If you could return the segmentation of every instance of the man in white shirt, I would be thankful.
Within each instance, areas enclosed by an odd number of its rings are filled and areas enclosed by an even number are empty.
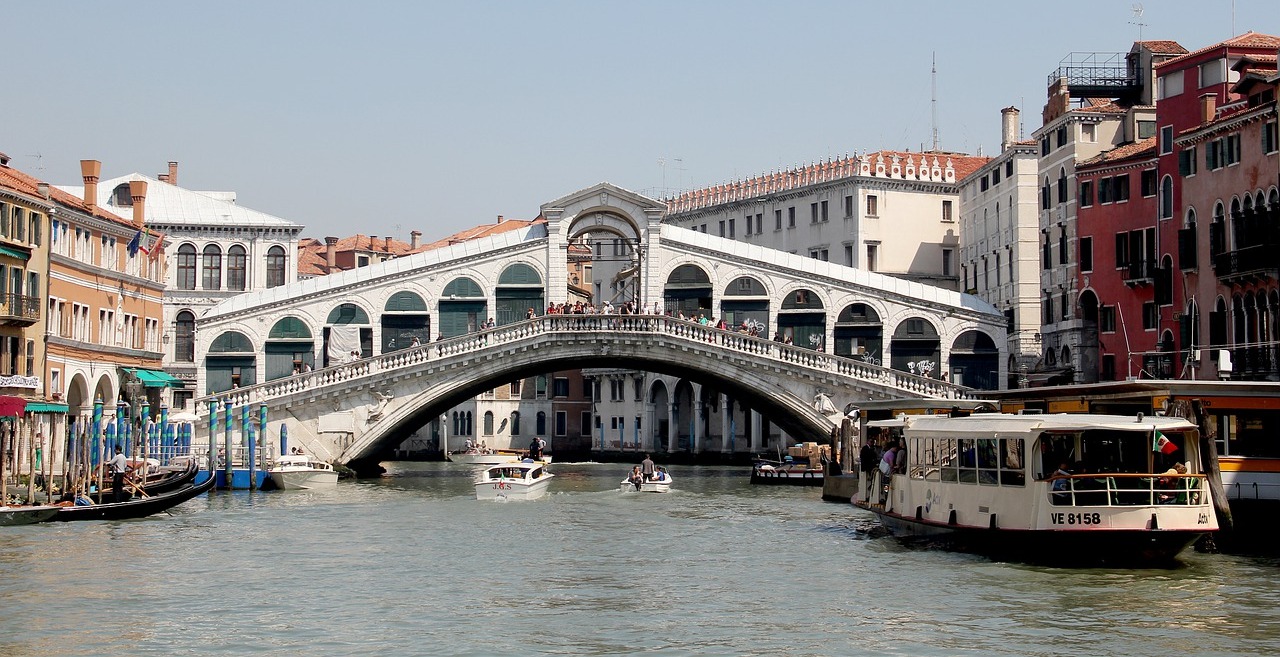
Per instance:
[[[124,479],[125,475],[129,470],[128,461],[122,451],[122,447],[118,443],[115,447],[115,454],[112,459],[108,461],[107,465],[112,475],[113,489],[113,502],[120,502],[124,500]]]

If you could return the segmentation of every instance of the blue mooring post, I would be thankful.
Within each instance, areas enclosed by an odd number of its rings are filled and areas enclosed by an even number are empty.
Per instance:
[[[144,397],[141,403],[139,421],[138,442],[142,449],[142,457],[156,456],[152,441],[152,431],[148,431],[148,422],[150,418],[150,405],[148,400]]]
[[[160,442],[163,452],[167,454],[167,458],[171,459],[175,453],[173,436],[169,429],[168,419],[169,409],[167,403],[161,402],[159,413],[159,430]],[[161,462],[167,464],[168,460],[166,459]]]
[[[208,468],[210,477],[216,477],[218,466],[216,459],[216,442],[218,423],[218,408],[219,404],[217,400],[210,401],[208,457]]]
[[[123,445],[123,450],[127,457],[132,457],[132,454],[125,431],[126,404],[121,400],[117,400],[117,411],[114,420],[114,433],[116,441]]]
[[[259,407],[258,421],[257,444],[262,451],[260,458],[265,462],[267,459],[269,448],[267,440],[267,405],[263,403]]]
[[[254,428],[251,423],[251,405],[247,403],[242,406],[241,418],[242,430],[242,436],[246,444],[249,476],[249,490],[256,490],[256,464],[255,460],[256,452],[255,445],[256,441]]]
[[[224,445],[225,463],[224,467],[227,489],[234,489],[233,482],[234,473],[233,462],[232,442],[233,420],[233,407],[230,399],[225,399],[223,408],[225,417],[224,430]]]
[[[102,434],[102,421],[104,413],[104,402],[100,396],[96,396],[94,403],[94,407],[91,430],[90,459],[89,466],[96,466],[99,462],[101,448]]]

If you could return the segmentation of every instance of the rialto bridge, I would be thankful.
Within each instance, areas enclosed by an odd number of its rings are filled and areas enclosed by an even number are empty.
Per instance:
[[[1005,318],[995,308],[972,296],[662,224],[662,204],[604,182],[541,207],[544,223],[226,300],[197,320],[196,357],[200,367],[198,412],[207,413],[212,401],[233,408],[266,406],[271,422],[284,421],[291,439],[335,461],[357,464],[377,460],[408,434],[463,401],[511,381],[548,372],[584,368],[623,368],[652,372],[714,388],[796,436],[824,436],[833,425],[813,404],[820,392],[838,404],[896,397],[969,397],[972,390],[958,383],[1005,381]],[[546,309],[593,293],[576,278],[582,262],[600,254],[599,245],[610,242],[630,256],[617,273],[642,314],[580,315],[545,314]],[[702,404],[686,408],[684,416],[670,403],[671,427],[690,425],[691,450],[697,451]],[[758,337],[695,322],[699,314],[754,328]],[[588,234],[598,249],[582,248]]]

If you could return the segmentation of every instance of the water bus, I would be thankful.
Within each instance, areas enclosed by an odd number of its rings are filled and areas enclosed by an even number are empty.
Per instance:
[[[964,417],[920,415],[866,423],[879,435],[882,447],[896,441],[907,449],[906,470],[865,472],[852,504],[877,514],[886,528],[901,537],[939,539],[951,547],[1017,560],[1070,562],[1149,563],[1169,561],[1196,539],[1218,528],[1209,488],[1201,471],[1197,426],[1182,418],[1079,414],[1017,415],[988,413]]]

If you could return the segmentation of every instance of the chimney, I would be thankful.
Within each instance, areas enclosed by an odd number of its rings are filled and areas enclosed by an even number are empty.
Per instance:
[[[1214,120],[1216,113],[1216,93],[1206,93],[1200,97],[1201,123],[1208,123]]]
[[[1059,78],[1048,87],[1048,98],[1043,111],[1042,122],[1046,124],[1069,111],[1071,100],[1067,80],[1063,78]]]
[[[83,197],[84,202],[91,210],[96,207],[97,187],[99,179],[101,167],[101,163],[96,160],[81,160],[81,167],[84,184]]]
[[[157,178],[159,181],[169,183],[169,177],[167,173],[162,173],[157,175]]]
[[[336,246],[338,242],[338,237],[325,237],[326,253],[325,257],[326,261],[326,267],[327,273],[332,273],[336,267]]]
[[[169,170],[166,181],[167,182],[176,186],[178,181],[178,162],[174,161],[168,161],[168,168]]]
[[[147,181],[130,181],[129,184],[133,210],[133,222],[137,228],[141,230],[145,227],[145,201],[147,189]]]
[[[500,224],[504,222],[505,220],[503,216],[504,215],[497,215],[497,223]]]
[[[378,238],[376,235],[369,236],[368,251],[374,251],[376,248],[375,244]]]
[[[411,238],[410,245],[412,249],[416,249],[420,247],[420,239],[422,235],[421,231],[414,230],[410,232]]]
[[[1001,152],[1005,151],[1017,141],[1018,136],[1019,110],[1014,105],[1001,110],[1002,124],[1002,133]]]
[[[46,182],[42,181],[37,184],[37,190],[39,195],[48,200],[50,196],[50,185]]]
[[[393,239],[390,235],[385,238],[385,251],[389,253],[392,251],[392,247]]]

